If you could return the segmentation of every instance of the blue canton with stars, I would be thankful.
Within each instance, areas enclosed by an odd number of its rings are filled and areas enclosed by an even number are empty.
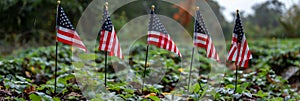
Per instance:
[[[237,41],[237,42],[241,43],[244,35],[243,28],[239,14],[240,13],[237,13],[237,17],[234,29],[234,33],[238,36]]]
[[[208,32],[206,27],[202,16],[199,10],[197,11],[196,12],[196,17],[194,32],[198,33],[207,34],[208,36]]]
[[[58,13],[57,17],[58,15],[57,22],[56,21],[57,25],[68,29],[75,30],[75,29],[66,15],[62,7],[60,6],[62,5],[59,5],[58,9]]]
[[[160,21],[158,17],[154,12],[155,11],[151,10],[151,15],[150,22],[148,26],[149,31],[155,31],[160,32],[164,34],[168,34],[168,31],[167,33],[166,29]]]
[[[113,28],[112,22],[108,11],[104,8],[103,20],[102,21],[103,25],[102,26],[102,30],[103,30],[107,31],[112,32],[112,28]]]

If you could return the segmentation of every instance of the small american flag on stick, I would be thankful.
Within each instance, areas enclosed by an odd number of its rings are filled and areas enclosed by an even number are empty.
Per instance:
[[[160,21],[158,17],[154,12],[154,10],[151,10],[151,15],[149,24],[148,35],[148,44],[151,44],[163,49],[165,49],[172,52],[176,53],[177,55],[181,57],[181,54],[175,43],[173,41],[169,35],[166,29],[162,23]]]
[[[251,58],[252,60],[252,55],[249,49],[246,38],[245,34],[244,34],[242,25],[240,17],[238,11],[237,12],[237,17],[235,23],[234,31],[233,32],[232,41],[228,55],[228,60],[235,61],[237,66],[242,67],[248,68],[248,62]]]
[[[208,35],[208,31],[205,24],[202,16],[199,10],[197,10],[196,13],[196,19],[194,27],[194,45],[197,47],[204,48],[206,51],[206,55],[208,58],[212,58],[219,62],[219,57],[212,40],[209,34]]]
[[[100,39],[99,42],[99,46],[98,50],[106,51],[110,52],[110,56],[117,56],[119,58],[123,59],[124,57],[122,53],[122,52],[119,41],[118,40],[115,30],[113,25],[108,11],[107,8],[104,8],[103,20],[102,22],[103,24],[100,32],[98,36],[99,36],[98,39]]]
[[[75,30],[75,29],[68,18],[60,4],[58,5],[57,14],[57,20],[56,24],[57,24],[56,28],[57,30],[57,35],[56,40],[59,42],[73,46],[75,46],[82,50],[86,52],[87,50],[85,46],[81,40],[79,36]]]

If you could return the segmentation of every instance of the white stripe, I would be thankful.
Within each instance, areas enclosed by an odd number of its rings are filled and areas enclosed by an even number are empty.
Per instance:
[[[239,58],[239,63],[242,63],[242,67],[244,63],[244,61],[247,57],[245,57],[246,52],[248,52],[246,48],[245,47],[245,51],[244,49],[245,43],[246,39],[245,41],[245,37],[244,35],[241,43],[240,53]],[[244,56],[243,56],[243,52],[244,52]],[[244,57],[244,59],[242,58]]]
[[[250,53],[249,48],[248,44],[247,43],[245,52],[244,57],[244,61],[247,61],[248,60],[252,58],[252,54]],[[244,34],[244,41],[242,42],[246,43],[246,38]],[[249,58],[247,57],[249,52],[250,54],[250,57]],[[242,66],[243,65],[244,67],[245,63],[246,62],[243,62]]]
[[[171,51],[173,51],[175,47],[175,45],[176,44],[172,43]]]
[[[168,39],[166,47],[168,51],[169,49],[169,41],[171,41],[171,39],[169,35],[168,34]]]
[[[108,31],[103,31],[105,32],[101,34],[104,34],[103,42],[102,45],[101,50],[105,50],[107,38],[108,36]]]
[[[159,39],[151,37],[150,38],[149,36],[148,41],[159,42]]]
[[[165,39],[163,37],[161,41],[160,39],[160,44],[161,42],[160,47],[161,48],[163,48],[164,42]]]
[[[59,33],[57,33],[57,37],[61,38],[65,40],[72,41],[70,42],[76,43],[80,45],[84,46],[84,45],[81,40],[79,40],[65,36]]]
[[[249,53],[250,51],[248,50],[250,50],[248,45],[248,43],[246,48]],[[252,54],[250,52],[250,56],[248,60],[251,59],[252,59]],[[245,43],[246,41],[246,36],[244,35]],[[247,55],[246,54],[246,56],[247,56]]]
[[[117,55],[119,48],[119,43],[117,37],[116,39],[115,49],[114,52],[115,56],[118,56],[118,53]]]
[[[113,51],[111,50],[113,46],[114,36],[115,32],[113,27],[112,30],[111,36],[109,40],[108,52],[109,51]]]
[[[70,33],[74,33],[75,36],[79,37],[79,36],[76,31],[72,30],[59,26],[59,30],[63,31],[64,32]]]
[[[206,52],[207,50],[207,58],[210,53],[211,47],[211,42],[209,41],[210,42],[206,45],[208,46]]]
[[[231,62],[232,61],[236,61],[237,53],[237,46],[235,45],[233,45],[229,52],[228,58],[227,58],[229,61],[229,57],[231,56],[232,53],[233,55]],[[234,49],[234,48],[236,48],[235,52]],[[234,52],[234,53],[233,54],[233,52]]]
[[[196,44],[200,43],[201,44],[206,45],[206,41],[196,39],[195,42]]]
[[[215,47],[213,45],[212,50],[212,58],[214,58],[216,53]],[[212,42],[211,37],[210,39],[209,39],[212,44]]]
[[[249,60],[247,58],[248,50],[245,50],[244,59],[242,65],[243,67],[244,65],[246,60]]]
[[[175,50],[176,52],[175,53],[179,55],[179,49],[177,47],[176,50]],[[176,50],[177,50],[177,51]]]
[[[148,34],[152,34],[160,36],[160,32],[154,31],[148,31]]]
[[[233,54],[233,57],[232,57],[231,61],[236,61],[236,57],[237,57],[237,45],[236,42],[233,41],[233,40],[232,41],[231,44],[232,44],[232,46],[231,49],[230,49],[228,57],[227,57],[228,61],[230,56]],[[232,34],[232,39],[235,38],[238,36],[236,35],[234,33]],[[236,49],[235,51],[233,51],[235,47]],[[234,52],[234,53],[233,53]]]
[[[208,38],[208,35],[200,33],[196,33],[196,37],[199,37],[206,38],[204,39]],[[198,38],[196,38],[196,39],[197,39]]]

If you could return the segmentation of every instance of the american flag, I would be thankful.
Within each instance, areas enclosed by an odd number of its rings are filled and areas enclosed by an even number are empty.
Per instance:
[[[208,33],[207,29],[204,23],[204,21],[201,14],[199,10],[197,10],[196,13],[196,18],[194,28],[194,44],[197,48],[198,47],[206,49],[206,55],[208,58],[212,58],[219,62],[219,58],[212,40]]]
[[[56,24],[58,25],[56,27],[57,31],[57,35],[56,40],[59,42],[73,46],[75,46],[82,50],[86,52],[87,50],[85,46],[81,40],[79,36],[75,30],[73,26],[68,18],[65,13],[63,9],[59,3],[57,10],[57,20]]]
[[[236,61],[236,65],[240,67],[244,67],[247,68],[248,66],[248,62],[251,58],[252,60],[252,56],[247,43],[245,34],[244,34],[242,25],[241,20],[238,12],[237,15],[237,16],[234,29],[233,35],[232,42],[229,53],[228,58],[228,60],[235,61]]]
[[[106,51],[110,52],[110,56],[116,56],[122,59],[124,58],[122,52],[120,45],[120,44],[116,35],[116,33],[110,17],[108,10],[105,7],[104,11],[102,23],[103,23],[101,30],[99,33],[101,35],[98,35],[100,40],[99,41],[99,46],[98,50]]]
[[[151,15],[149,24],[148,29],[148,44],[151,44],[163,49],[165,49],[172,52],[176,53],[177,55],[181,57],[181,53],[180,52],[176,45],[171,38],[163,25],[160,21],[157,15],[155,14],[153,10],[151,10]]]

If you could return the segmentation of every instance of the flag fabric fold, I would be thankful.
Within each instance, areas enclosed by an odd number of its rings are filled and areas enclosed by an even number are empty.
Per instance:
[[[57,33],[56,40],[59,42],[73,46],[75,46],[82,50],[86,52],[87,50],[87,49],[81,40],[79,36],[75,30],[75,29],[68,18],[60,4],[59,3],[57,10],[57,16],[56,27]]]
[[[196,11],[196,16],[194,28],[194,46],[201,48],[204,48],[206,51],[206,55],[208,58],[212,58],[219,62],[219,57],[212,40],[209,34],[205,24],[202,16],[199,10]]]
[[[174,42],[171,38],[163,24],[160,21],[158,17],[154,12],[155,11],[151,10],[151,15],[149,24],[148,29],[148,40],[147,38],[148,44],[151,44],[163,49],[168,50],[168,51],[176,53],[177,55],[181,57],[182,56],[179,50]]]
[[[244,34],[243,29],[241,21],[239,14],[240,13],[237,13],[237,17],[235,23],[234,32],[233,30],[232,40],[230,48],[227,59],[231,61],[235,61],[236,65],[240,67],[244,67],[247,68],[248,66],[248,62],[251,58],[252,60],[252,55],[249,48],[246,38],[245,33]]]
[[[108,51],[110,56],[115,56],[121,59],[125,58],[124,57],[122,53],[122,52],[119,41],[118,40],[115,30],[110,17],[109,13],[107,9],[104,9],[104,11],[101,30],[99,33],[100,34],[98,38],[99,40],[99,45],[98,50],[104,51]]]

